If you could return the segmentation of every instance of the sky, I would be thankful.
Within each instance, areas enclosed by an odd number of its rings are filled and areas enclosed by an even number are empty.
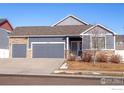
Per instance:
[[[72,3],[67,4],[63,3],[50,4],[50,3],[45,4],[41,3],[32,3],[34,4],[28,3],[26,4],[22,3],[8,4],[4,4],[0,3],[0,18],[7,18],[14,28],[18,26],[47,26],[51,25],[55,23],[63,18],[68,15],[73,15],[86,22],[90,24],[101,24],[118,34],[124,34],[124,4],[96,4]]]

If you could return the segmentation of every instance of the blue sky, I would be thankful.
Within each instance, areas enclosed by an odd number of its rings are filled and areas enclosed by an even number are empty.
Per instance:
[[[70,14],[74,15],[79,18],[87,22],[87,23],[94,24],[98,23],[102,24],[115,32],[119,34],[124,34],[124,4],[82,4],[84,3],[76,4],[64,4],[60,3],[62,4],[0,4],[0,18],[6,18],[9,20],[13,27],[20,26],[38,26],[51,25],[55,23],[64,17]]]

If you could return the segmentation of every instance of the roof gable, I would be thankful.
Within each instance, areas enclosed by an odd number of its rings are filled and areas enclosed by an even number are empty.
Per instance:
[[[0,25],[6,21],[6,19],[0,19]]]
[[[0,28],[7,30],[11,32],[13,29],[13,28],[7,19],[0,19]]]
[[[82,35],[88,32],[88,31],[92,31],[92,29],[94,29],[98,27],[101,27],[99,28],[104,29],[102,30],[99,29],[99,31],[104,31],[103,30],[106,31],[114,35],[116,34],[116,33],[107,28],[100,24],[97,24],[93,26],[88,29],[80,34],[81,35]],[[102,32],[98,32],[100,33]],[[105,31],[105,33],[106,33],[106,32]]]
[[[70,15],[66,17],[56,23],[57,24],[55,24],[51,26],[55,26],[68,25],[88,25],[86,22],[82,21],[76,17],[72,15]]]

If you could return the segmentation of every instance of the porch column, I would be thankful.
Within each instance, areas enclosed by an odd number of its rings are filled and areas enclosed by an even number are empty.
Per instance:
[[[66,38],[67,46],[67,50],[69,50],[69,37]]]
[[[66,37],[66,56],[68,59],[69,55],[69,37]]]

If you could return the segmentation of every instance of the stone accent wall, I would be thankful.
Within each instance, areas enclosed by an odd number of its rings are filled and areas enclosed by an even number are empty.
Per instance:
[[[31,49],[27,49],[27,58],[32,58],[32,50]]]
[[[68,50],[63,50],[65,51],[64,54],[64,58],[67,59],[68,59],[69,55],[70,55],[70,51]]]
[[[23,37],[18,38],[16,37],[12,37],[10,38],[9,39],[9,43],[12,44],[27,44],[27,38]]]

